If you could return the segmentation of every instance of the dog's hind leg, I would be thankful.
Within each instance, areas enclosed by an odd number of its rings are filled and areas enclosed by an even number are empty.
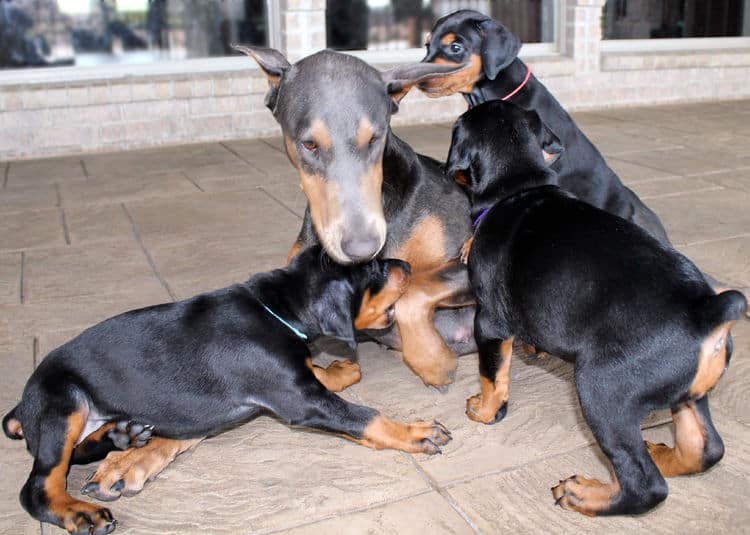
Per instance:
[[[139,424],[128,421],[106,423],[91,433],[75,447],[71,460],[71,464],[86,464],[104,459],[110,451],[123,450],[133,447],[137,448],[145,445],[150,437],[154,426]]]
[[[146,482],[153,479],[160,473],[180,454],[200,442],[203,438],[183,440],[168,439],[156,436],[151,438],[143,447],[130,449],[123,451],[112,451],[100,465],[81,490],[83,494],[91,494],[98,499],[108,501],[114,500],[123,495],[128,496],[136,494],[141,491]]]
[[[584,416],[602,450],[613,465],[616,480],[611,484],[574,475],[562,481],[551,490],[558,506],[589,516],[621,514],[636,514],[648,511],[666,498],[668,491],[666,482],[654,463],[642,438],[639,421],[643,415],[632,392],[602,387],[607,383],[603,378],[611,376],[612,370],[600,370],[594,365],[589,365],[587,370],[576,368],[576,384]]]
[[[66,480],[74,447],[84,430],[88,413],[87,405],[67,397],[59,403],[50,403],[41,409],[37,425],[31,425],[26,435],[40,433],[31,439],[31,451],[34,456],[33,469],[21,492],[21,504],[36,519],[57,525],[76,535],[83,534],[101,535],[111,532],[115,527],[115,522],[109,510],[96,505],[74,499],[66,492]]]
[[[646,442],[650,455],[664,477],[671,477],[696,473],[704,471],[714,465],[724,456],[724,446],[722,440],[712,423],[708,403],[707,395],[696,401],[689,401],[673,408],[672,413],[675,430],[675,443],[674,447]]]

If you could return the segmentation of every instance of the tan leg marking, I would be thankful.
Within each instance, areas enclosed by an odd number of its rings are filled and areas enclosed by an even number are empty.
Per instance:
[[[430,422],[422,421],[407,424],[391,421],[378,414],[364,430],[362,438],[356,439],[347,436],[350,440],[374,449],[394,449],[412,453],[424,453],[433,454],[441,452],[439,446],[447,444],[451,439],[450,432],[441,424],[434,421]]]
[[[171,463],[177,456],[204,439],[175,440],[158,437],[152,437],[146,445],[140,448],[133,448],[123,451],[114,451],[109,453],[90,480],[89,484],[98,484],[99,489],[92,492],[95,497],[106,500],[116,499],[122,495],[129,496],[140,492],[147,481],[153,479]],[[111,490],[112,485],[123,479],[123,487],[116,490]]]
[[[649,453],[661,473],[665,477],[671,477],[702,472],[705,442],[706,442],[703,422],[696,410],[693,402],[687,402],[679,406],[672,414],[675,427],[675,447],[671,448],[664,444],[657,444],[646,441]]]
[[[557,504],[565,509],[575,511],[588,516],[595,516],[599,513],[608,509],[613,499],[620,491],[620,487],[618,483],[605,484],[597,480],[586,479],[579,476],[572,476],[551,489]]]
[[[106,530],[101,533],[111,531],[110,525],[115,523],[109,510],[93,504],[74,499],[66,492],[67,480],[67,475],[74,446],[84,429],[87,416],[85,409],[72,414],[68,418],[68,428],[59,464],[53,468],[44,483],[44,489],[49,511],[58,518],[60,523],[69,533],[92,532],[96,530]]]
[[[497,413],[502,406],[509,398],[509,391],[510,371],[512,356],[512,347],[514,336],[506,340],[502,341],[498,350],[502,360],[501,365],[493,382],[480,375],[481,392],[467,400],[466,415],[472,420],[483,423],[491,423],[495,421]]]
[[[469,255],[473,241],[474,237],[472,236],[464,243],[461,249],[461,253],[460,258],[462,264],[468,264]]]
[[[688,393],[696,398],[702,398],[716,384],[726,368],[726,345],[730,329],[735,322],[731,321],[723,324],[718,327],[707,336],[701,346],[698,359],[698,368],[693,382]]]
[[[361,370],[360,365],[348,360],[343,361],[335,360],[326,368],[314,365],[309,357],[306,361],[307,366],[312,370],[317,380],[328,390],[332,392],[340,392],[352,385],[358,383],[361,379]]]

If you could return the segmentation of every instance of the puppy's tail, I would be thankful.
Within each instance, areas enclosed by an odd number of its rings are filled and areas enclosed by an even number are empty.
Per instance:
[[[3,431],[7,437],[16,440],[20,440],[24,438],[24,436],[20,420],[16,416],[16,412],[19,406],[17,406],[9,412],[3,419],[2,423]]]
[[[735,290],[728,290],[706,298],[697,307],[697,313],[700,324],[705,328],[710,330],[724,323],[737,321],[747,313],[748,305],[746,297],[740,292]]]

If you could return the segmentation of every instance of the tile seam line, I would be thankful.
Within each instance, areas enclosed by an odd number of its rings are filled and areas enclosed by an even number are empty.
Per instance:
[[[264,175],[264,176],[268,176],[268,174],[241,155],[237,151],[233,149],[224,142],[219,142],[219,145],[238,159],[244,163],[249,166],[254,170]]]
[[[286,153],[277,147],[270,143],[267,139],[263,138],[260,138],[260,141],[275,151],[280,153],[286,156]]]
[[[352,514],[364,512],[385,506],[402,502],[412,498],[428,494],[435,490],[431,488],[422,489],[393,500],[384,500],[360,507],[329,514],[314,520],[284,526],[248,532],[252,535],[270,535],[302,527],[315,525],[323,522],[329,520]]]
[[[282,201],[268,191],[262,186],[256,186],[257,190],[259,190],[269,197],[287,211],[291,214],[298,219],[302,220],[303,218],[301,217],[290,208]]]
[[[19,292],[19,296],[20,304],[23,305],[25,300],[24,290],[25,280],[24,272],[25,270],[25,255],[26,257],[25,251],[21,251],[21,262],[20,271]]]
[[[177,298],[168,284],[159,271],[153,259],[144,244],[137,225],[134,219],[128,209],[124,202],[119,204],[124,212],[126,217],[130,223],[133,234],[153,273],[169,296],[173,301],[177,301]]]
[[[6,162],[4,168],[4,173],[3,184],[2,188],[5,189],[7,186],[8,181],[9,177],[9,173],[11,164],[10,162]]]
[[[447,490],[459,485],[483,478],[512,472],[526,468],[535,464],[566,455],[584,448],[595,446],[598,447],[596,440],[583,443],[560,452],[555,453],[525,462],[521,464],[489,471],[477,475],[451,480],[443,484],[442,488]],[[657,428],[663,426],[668,425],[672,422],[671,418],[666,418],[662,421],[658,421],[648,425],[641,427],[641,431]]]
[[[706,244],[719,242],[724,241],[728,241],[740,238],[750,237],[750,233],[742,233],[740,234],[734,235],[726,237],[708,239],[691,242],[684,242],[681,246],[685,247],[697,245],[702,245]]]
[[[400,452],[402,456],[406,459],[434,491],[438,493],[448,504],[464,521],[474,532],[477,535],[484,535],[478,525],[473,521],[469,515],[450,494],[447,489],[437,483],[422,467],[411,455],[404,452]]]
[[[205,190],[194,180],[184,171],[180,171],[180,174],[196,188],[201,192],[205,193]]]

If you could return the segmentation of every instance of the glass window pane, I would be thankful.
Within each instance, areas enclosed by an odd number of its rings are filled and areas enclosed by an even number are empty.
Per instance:
[[[523,42],[553,42],[555,38],[555,18],[554,0],[327,0],[327,42],[329,47],[340,50],[371,49],[401,49],[422,47],[427,33],[439,17],[459,9],[474,9],[499,20],[520,37]]]
[[[264,0],[0,0],[0,68],[14,68],[62,65],[92,65],[108,63],[147,63],[167,60],[230,55],[229,43],[236,42],[265,45],[267,41],[267,19]]]
[[[733,37],[750,35],[750,1],[743,0],[607,0],[602,21],[604,39],[638,39],[694,37]]]

